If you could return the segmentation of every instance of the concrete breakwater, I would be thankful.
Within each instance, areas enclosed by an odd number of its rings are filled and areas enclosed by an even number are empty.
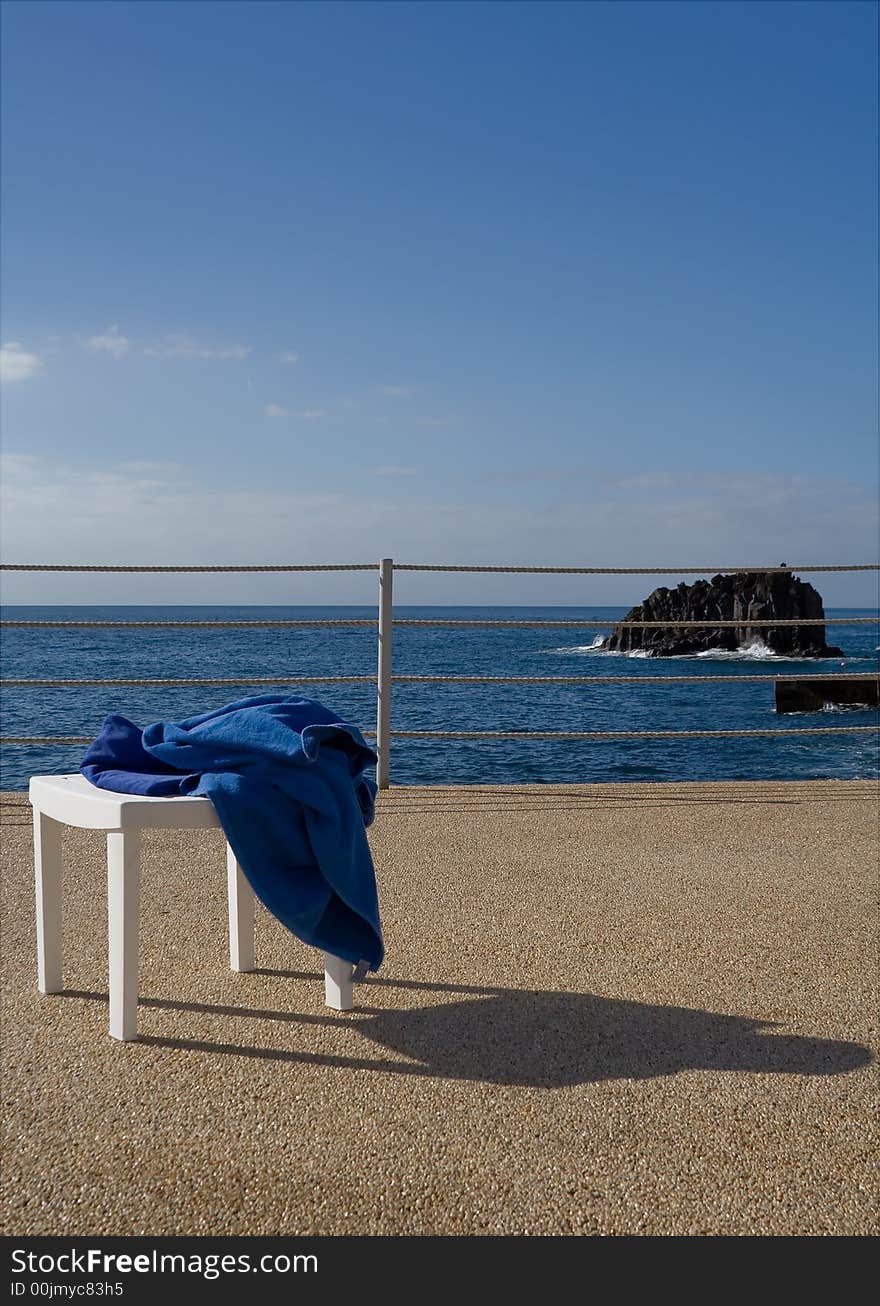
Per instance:
[[[784,713],[818,711],[830,706],[858,708],[880,707],[880,675],[873,677],[863,676],[848,678],[839,676],[829,679],[813,676],[798,680],[778,680],[775,684],[775,700],[777,712]]]

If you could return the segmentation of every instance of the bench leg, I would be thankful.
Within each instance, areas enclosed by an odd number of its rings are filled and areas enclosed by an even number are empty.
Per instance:
[[[38,990],[45,995],[62,992],[62,890],[61,867],[61,825],[35,807],[33,812],[37,951],[38,969]]]
[[[231,848],[227,843],[227,880],[228,892],[230,968],[237,972],[252,972],[255,967],[254,933],[255,927],[255,896]]]
[[[354,1007],[352,974],[354,969],[351,963],[325,952],[324,956],[325,970],[325,1001],[327,1006],[340,1011],[350,1010]]]
[[[112,832],[107,834],[108,887],[108,910],[110,1035],[116,1039],[129,1041],[137,1038],[138,959],[139,927],[140,832]]]

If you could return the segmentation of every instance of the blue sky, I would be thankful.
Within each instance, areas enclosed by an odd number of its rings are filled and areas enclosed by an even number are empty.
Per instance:
[[[877,556],[877,8],[871,3],[212,3],[14,3],[3,4],[3,548],[6,561],[249,562],[373,560],[668,566],[872,561]],[[204,581],[10,577],[3,590],[8,602],[348,602],[372,597],[364,577]],[[646,579],[544,581],[402,577],[400,601],[629,602],[642,598]],[[829,603],[872,603],[874,578],[816,578]]]

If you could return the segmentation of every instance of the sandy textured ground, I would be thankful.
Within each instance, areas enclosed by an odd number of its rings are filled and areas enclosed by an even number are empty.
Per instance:
[[[6,1231],[17,1234],[569,1234],[865,1234],[877,1231],[875,1011],[878,794],[867,782],[436,789],[395,789],[383,796],[373,838],[389,956],[381,975],[357,990],[361,1007],[347,1016],[326,1011],[316,957],[261,912],[257,922],[258,974],[233,976],[226,968],[224,861],[220,832],[146,837],[143,898],[141,1042],[124,1046],[107,1038],[103,836],[73,830],[66,835],[65,995],[36,995],[29,816],[24,794],[4,796],[4,1199]]]

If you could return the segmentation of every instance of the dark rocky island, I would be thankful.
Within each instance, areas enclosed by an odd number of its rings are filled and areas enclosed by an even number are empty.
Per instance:
[[[825,624],[776,627],[762,625],[762,620],[825,619],[822,597],[814,587],[789,573],[764,571],[714,576],[711,581],[699,580],[690,585],[681,582],[675,589],[660,587],[616,625],[602,647],[610,651],[642,650],[650,656],[678,656],[710,650],[734,651],[759,640],[778,655],[809,658],[844,657],[841,649],[825,644]],[[738,625],[697,628],[627,628],[626,622],[651,621],[709,621],[734,620]]]

